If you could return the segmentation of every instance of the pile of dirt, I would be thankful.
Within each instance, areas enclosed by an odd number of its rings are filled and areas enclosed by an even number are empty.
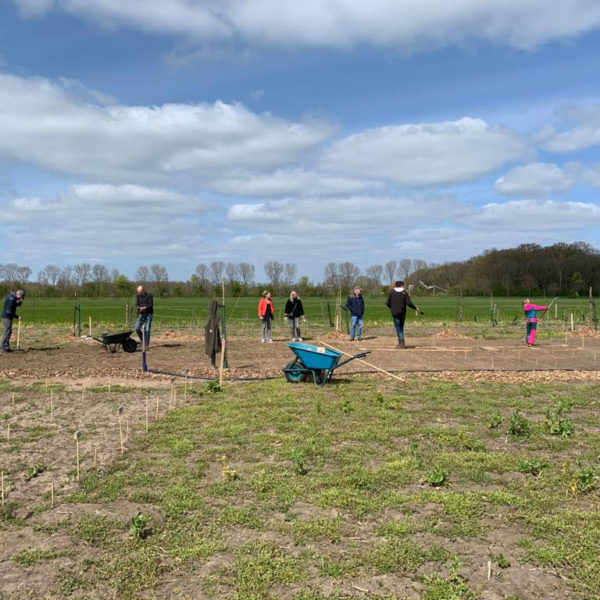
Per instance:
[[[468,339],[468,337],[452,329],[445,329],[431,336],[432,338],[441,339]]]
[[[568,333],[569,336],[576,337],[583,337],[600,338],[600,331],[596,331],[593,327],[589,326],[580,327],[573,331]]]

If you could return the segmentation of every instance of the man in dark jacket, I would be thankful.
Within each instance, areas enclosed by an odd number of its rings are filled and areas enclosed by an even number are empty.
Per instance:
[[[12,323],[15,318],[20,319],[16,313],[17,308],[22,304],[25,294],[24,290],[17,290],[16,292],[12,292],[7,295],[4,300],[2,312],[2,321],[4,329],[0,351],[2,353],[10,352],[10,339],[12,332]]]
[[[140,285],[137,288],[137,306],[138,318],[135,326],[135,330],[144,346],[144,336],[145,338],[145,348],[149,347],[150,337],[150,332],[153,315],[153,296],[145,290],[144,286]]]
[[[354,341],[356,332],[359,342],[362,338],[363,317],[365,309],[364,299],[362,297],[360,288],[358,286],[353,289],[353,294],[348,296],[347,300],[346,307],[350,312],[351,318],[350,341]]]
[[[389,293],[386,302],[386,306],[390,309],[398,339],[398,343],[396,348],[405,348],[404,327],[407,306],[419,311],[418,307],[414,305],[404,287],[404,281],[396,281],[393,289]]]

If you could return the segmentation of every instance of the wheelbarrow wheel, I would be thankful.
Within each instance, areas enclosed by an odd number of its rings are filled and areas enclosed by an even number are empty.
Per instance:
[[[135,340],[131,338],[126,338],[122,343],[123,350],[126,352],[132,353],[136,351],[137,349],[138,344]]]
[[[295,366],[285,372],[285,376],[288,382],[294,383],[298,383],[304,380],[306,374],[299,367]]]

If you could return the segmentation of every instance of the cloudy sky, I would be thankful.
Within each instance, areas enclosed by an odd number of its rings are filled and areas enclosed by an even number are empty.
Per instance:
[[[0,0],[0,261],[29,265],[36,272],[48,264],[101,263],[133,277],[139,264],[164,263],[172,279],[188,279],[198,262],[253,262],[258,279],[264,279],[263,264],[270,260],[297,263],[299,274],[321,281],[325,263],[351,261],[363,268],[393,259],[417,258],[436,263],[464,259],[488,249],[535,243],[584,241],[600,248],[600,3],[596,0],[419,0],[135,0]]]

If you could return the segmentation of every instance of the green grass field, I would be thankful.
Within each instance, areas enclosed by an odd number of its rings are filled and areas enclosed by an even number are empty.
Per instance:
[[[90,455],[98,422],[82,426],[83,474],[78,485],[72,466],[53,510],[47,492],[27,508],[27,521],[17,517],[26,511],[12,495],[0,512],[0,528],[10,540],[20,540],[4,563],[28,578],[46,565],[56,576],[43,590],[52,598],[201,598],[228,600],[349,600],[353,598],[447,600],[554,598],[599,599],[600,582],[600,537],[597,414],[600,388],[596,383],[543,383],[410,381],[404,385],[355,378],[322,387],[291,385],[281,380],[217,387],[199,383],[185,389],[189,404],[167,411],[145,431],[142,419],[126,452],[104,468],[93,468]],[[4,396],[16,392],[19,401],[5,408],[5,421],[14,425],[14,437],[0,444],[6,454],[5,485],[58,468],[47,450],[43,462],[33,464],[30,451],[72,439],[72,431],[40,426],[47,416],[47,394],[43,386],[19,387],[3,381]],[[114,386],[87,390],[95,406],[105,405],[107,413],[140,400],[134,388]],[[82,393],[63,391],[63,406],[77,404]]]
[[[80,305],[82,326],[86,328],[90,316],[94,323],[125,327],[129,313],[129,324],[136,318],[133,312],[136,298],[101,298],[57,299],[28,297],[20,311],[24,323],[54,325],[72,325],[74,318],[74,303]],[[413,319],[413,324],[452,325],[459,323],[490,325],[493,310],[498,323],[523,323],[522,298],[446,297],[425,297],[413,296],[413,300],[426,314]],[[155,327],[203,327],[206,322],[209,298],[155,298]],[[226,298],[227,320],[233,328],[243,329],[256,323],[257,298]],[[549,320],[569,320],[572,312],[576,323],[590,323],[590,306],[587,298],[573,299],[560,297],[549,310]],[[302,298],[307,318],[315,326],[328,326],[330,313],[334,319],[336,298]],[[387,324],[390,319],[384,296],[365,298],[366,310],[364,319],[366,325]],[[276,317],[282,316],[286,298],[274,298]],[[541,304],[545,303],[543,299],[533,299]]]

